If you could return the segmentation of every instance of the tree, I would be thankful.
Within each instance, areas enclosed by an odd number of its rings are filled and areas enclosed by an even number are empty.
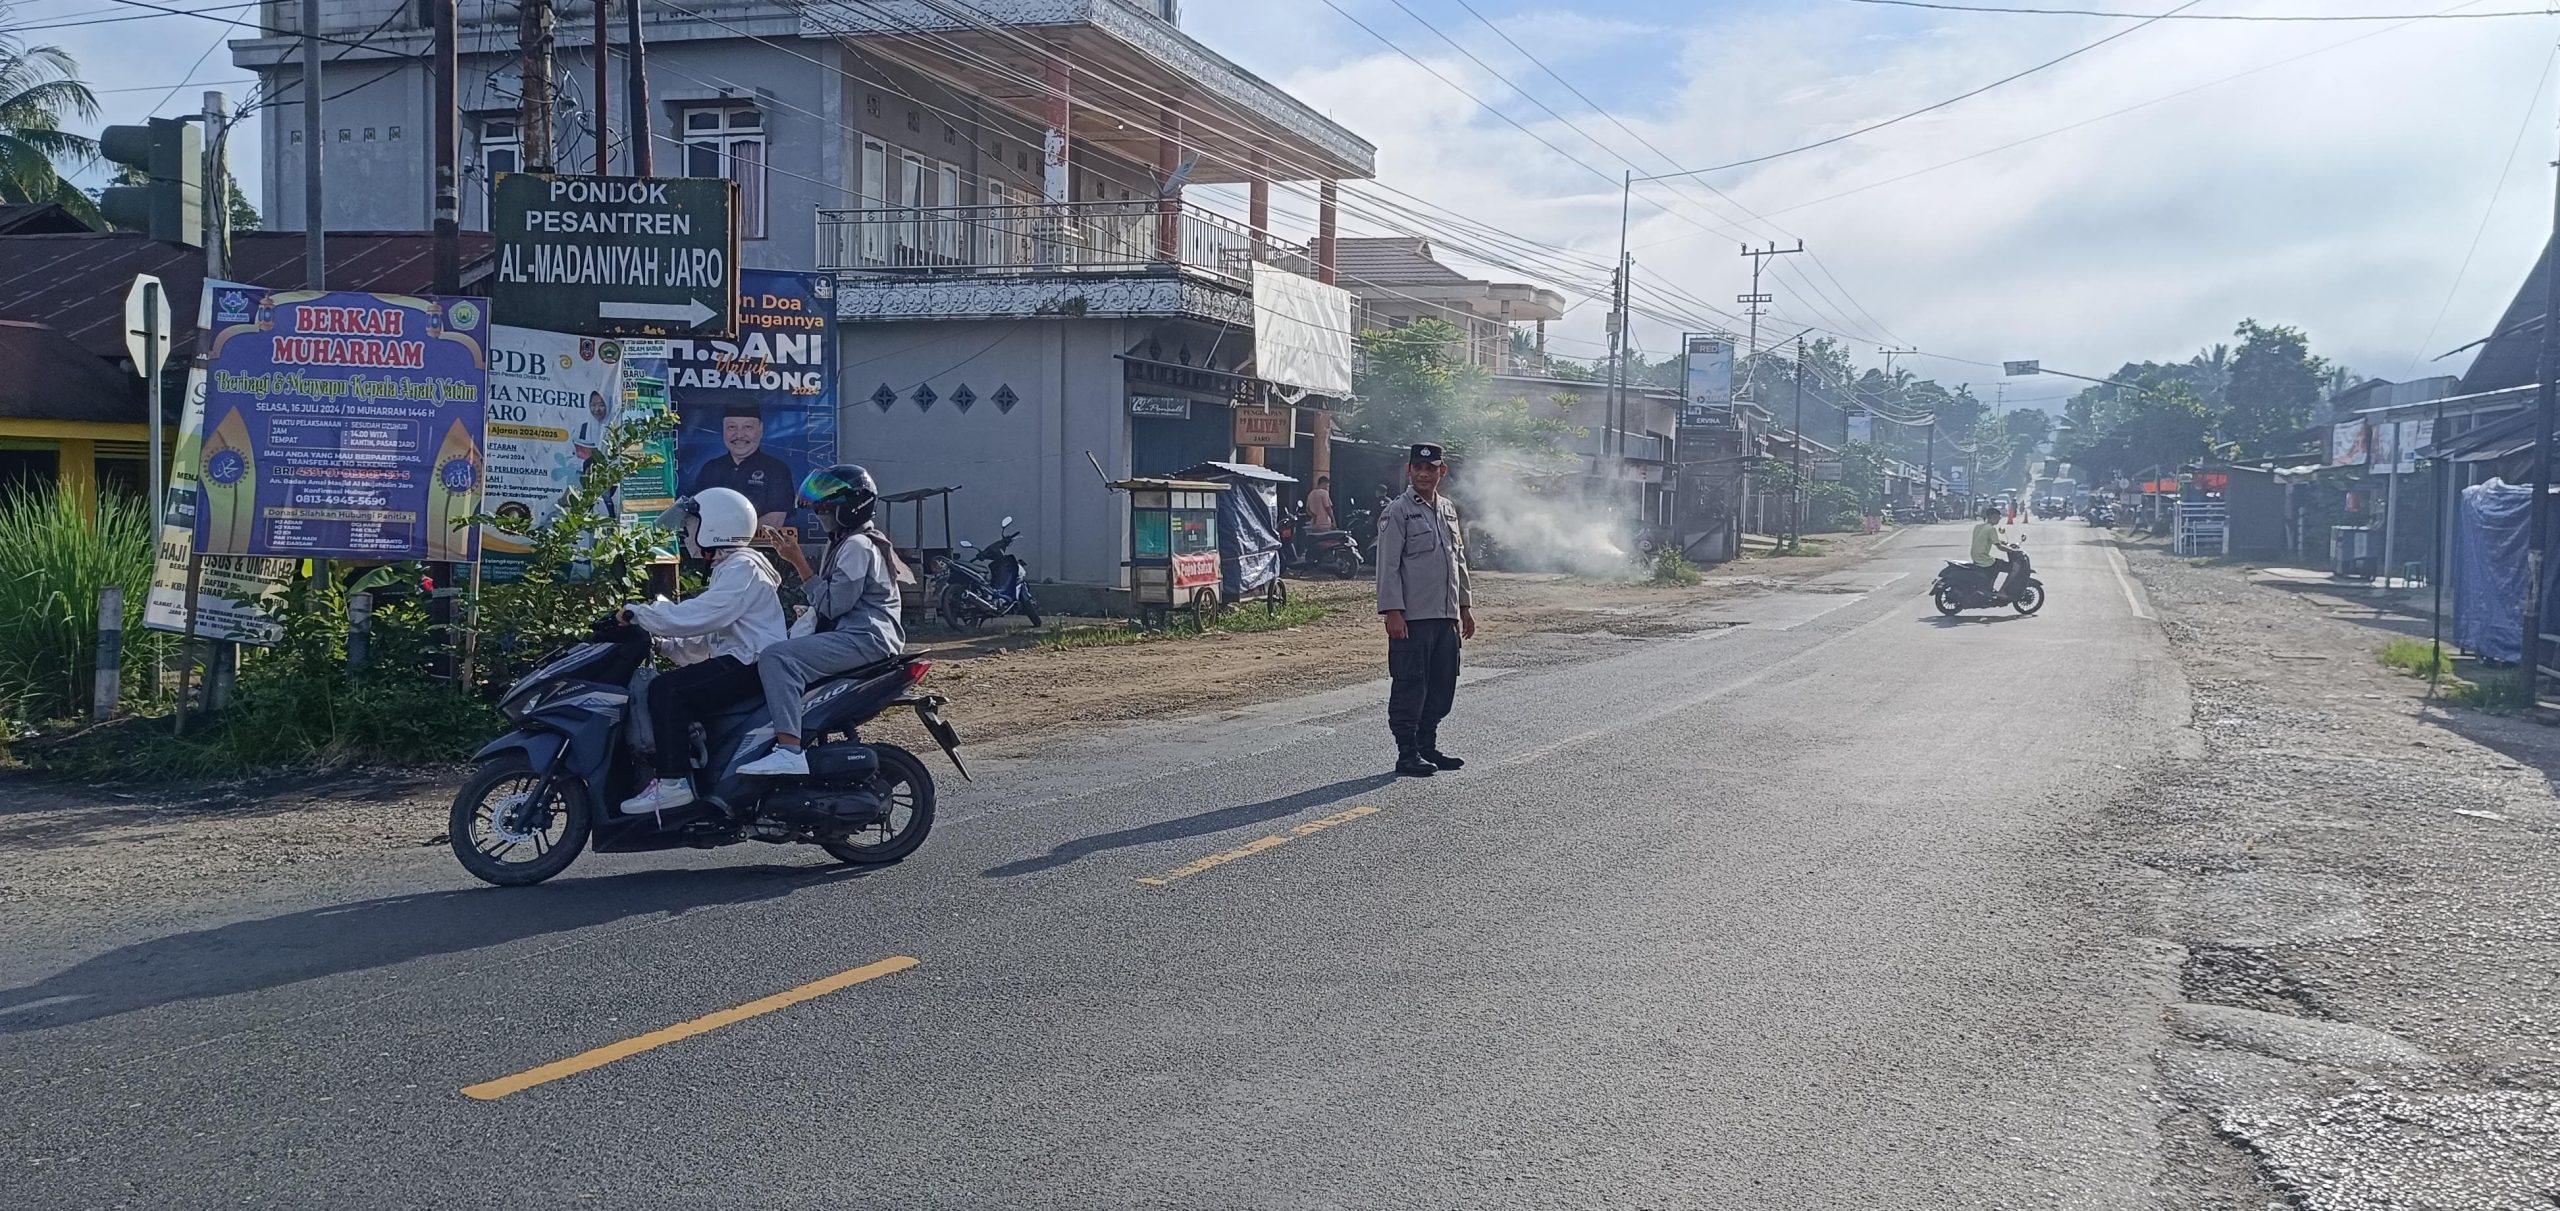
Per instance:
[[[253,231],[260,229],[261,221],[258,210],[248,200],[237,179],[226,167],[224,184],[226,188],[229,228],[232,232]],[[142,169],[129,165],[118,165],[115,171],[113,183],[119,185],[148,185],[148,174]]]
[[[93,161],[98,153],[94,140],[62,129],[66,119],[94,120],[99,108],[93,92],[77,76],[77,61],[58,47],[28,44],[4,27],[0,27],[0,203],[57,203],[89,223],[99,222],[94,201],[67,181],[64,166],[76,167]],[[10,16],[5,8],[0,8],[0,21]]]
[[[2237,443],[2244,455],[2262,455],[2282,449],[2301,430],[2310,425],[2329,371],[2325,360],[2309,354],[2307,336],[2297,328],[2264,325],[2247,318],[2235,330],[2241,342],[2231,359],[2220,431],[2223,440]]]
[[[1445,321],[1430,318],[1397,329],[1368,331],[1360,337],[1364,358],[1353,385],[1361,402],[1349,425],[1349,436],[1395,445],[1436,439],[1454,453],[1498,449],[1532,455],[1553,454],[1572,429],[1558,418],[1536,416],[1525,401],[1487,399],[1488,373],[1468,360],[1464,334]]]

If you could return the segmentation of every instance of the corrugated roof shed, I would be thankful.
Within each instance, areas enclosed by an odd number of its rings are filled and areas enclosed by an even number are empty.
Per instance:
[[[44,324],[0,320],[0,418],[139,425],[145,421],[145,397],[140,379],[92,355]]]
[[[2459,383],[2459,394],[2473,394],[2539,382],[2539,346],[2553,246],[2547,241],[2542,255],[2500,319]]]

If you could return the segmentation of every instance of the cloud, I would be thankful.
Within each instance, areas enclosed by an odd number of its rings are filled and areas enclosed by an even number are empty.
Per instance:
[[[1825,148],[1706,178],[1771,221],[1756,222],[1695,186],[1646,187],[1633,224],[1639,282],[1665,281],[1728,313],[1750,278],[1737,241],[1803,238],[1855,298],[1802,258],[1785,258],[1769,283],[1781,322],[1813,323],[1983,361],[2023,356],[2097,374],[2127,360],[2184,356],[2250,317],[2306,327],[2318,350],[2366,372],[2401,378],[2452,283],[2551,49],[2546,21],[2427,21],[2405,28],[2161,22],[1986,95]],[[1942,100],[2126,27],[2126,21],[1956,15],[1772,4],[1675,19],[1603,18],[1597,26],[1646,28],[1637,57],[1559,69],[1685,168],[1797,146]],[[1293,43],[1317,58],[1277,63],[1254,43],[1255,66],[1379,144],[1380,179],[1504,231],[1574,251],[1582,284],[1596,287],[1616,251],[1618,157],[1522,102],[1497,80],[1415,29],[1401,41],[1436,68],[1600,171],[1586,170],[1489,114],[1319,6],[1240,6],[1293,12]],[[2483,333],[2520,281],[2546,230],[2543,135],[2534,127],[2430,355]],[[1669,165],[1517,60],[1477,52],[1649,174]],[[2304,60],[1945,168],[1936,165],[2353,38]],[[1544,9],[1525,15],[1477,3],[1535,51],[1547,48],[1519,31],[1560,21]],[[1597,341],[1602,309],[1591,305],[1558,327],[1570,339]],[[1220,50],[1229,7],[1206,23],[1195,0],[1191,25]],[[1952,381],[1997,373],[1953,362],[1912,363]],[[1639,319],[1640,344],[1669,349],[1672,325]],[[1644,203],[1678,201],[1681,218]]]

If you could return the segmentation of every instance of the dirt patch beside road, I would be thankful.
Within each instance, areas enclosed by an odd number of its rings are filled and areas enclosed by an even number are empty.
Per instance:
[[[132,895],[182,895],[384,851],[439,843],[459,770],[394,770],[180,788],[163,785],[75,785],[0,775],[1,905],[13,913]],[[965,639],[918,636],[938,665],[926,684],[954,700],[948,712],[968,744],[1012,750],[1130,720],[1177,717],[1331,689],[1383,677],[1384,645],[1367,582],[1292,582],[1293,592],[1329,607],[1321,621],[1289,630],[1173,638],[1133,645],[1055,649],[1010,631]],[[1871,537],[1840,536],[1818,557],[1752,559],[1711,570],[1691,589],[1603,582],[1556,575],[1491,573],[1480,577],[1479,635],[1470,660],[1518,666],[1553,658],[1556,634],[1640,637],[1687,633],[1703,625],[1687,616],[1721,601],[1762,593],[1853,565],[1873,549]],[[924,750],[931,746],[909,718],[886,720],[883,737]]]
[[[2396,1208],[2549,1208],[2560,1194],[2560,936],[2560,805],[2546,771],[2560,770],[2560,729],[2428,703],[2425,684],[2380,666],[2382,642],[2411,628],[2408,616],[2347,589],[2253,584],[2249,571],[2129,552],[2190,682],[2203,759],[2179,763],[2112,813],[2119,838],[2137,861],[2160,873],[2163,932],[2185,950],[2183,997],[2168,1016],[2182,1042],[2159,1057],[2172,1164],[2162,1206],[2262,1210],[2271,1202],[2326,1211]]]

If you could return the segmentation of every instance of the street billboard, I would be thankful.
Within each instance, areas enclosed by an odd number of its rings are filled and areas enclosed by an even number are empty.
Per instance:
[[[692,338],[734,336],[738,329],[738,247],[735,223],[737,184],[721,177],[631,178],[514,173],[500,176],[493,190],[491,229],[497,257],[489,288],[493,305],[513,324],[549,331],[592,336]]]
[[[1873,434],[1873,415],[1863,412],[1852,412],[1846,417],[1847,442],[1872,444],[1874,439]]]
[[[1283,387],[1335,398],[1350,397],[1355,304],[1350,292],[1258,261],[1253,265],[1254,353],[1257,376]]]
[[[2365,465],[2371,460],[2371,430],[2363,420],[2336,423],[2332,428],[2328,465],[2333,466]]]
[[[488,304],[485,299],[233,287],[213,289],[196,548],[200,553],[377,561],[419,560],[468,562],[476,558],[478,527],[461,524],[480,508],[486,415]]]
[[[201,364],[190,369],[176,438],[172,447],[168,486],[162,510],[152,576],[145,602],[142,625],[153,630],[184,634],[188,628],[187,593],[198,512],[200,452],[203,427],[206,376]],[[214,556],[205,558],[196,572],[195,632],[199,637],[264,646],[281,638],[280,610],[294,567],[294,560]]]
[[[797,486],[809,470],[837,462],[834,283],[829,275],[750,270],[741,275],[737,339],[666,342],[665,390],[679,420],[674,451],[679,493],[689,495],[713,486],[735,488],[754,502],[763,525],[791,524],[814,536],[815,517],[797,504]],[[956,398],[948,402],[965,413],[968,403]]]
[[[1685,355],[1683,423],[1704,423],[1730,412],[1732,407],[1733,343],[1726,338],[1715,336],[1690,336],[1686,342]]]
[[[482,535],[482,576],[489,581],[520,579],[531,544],[521,533],[550,522],[606,447],[606,438],[623,404],[621,342],[496,324],[491,330],[487,416],[487,482],[484,509],[500,521]]]

